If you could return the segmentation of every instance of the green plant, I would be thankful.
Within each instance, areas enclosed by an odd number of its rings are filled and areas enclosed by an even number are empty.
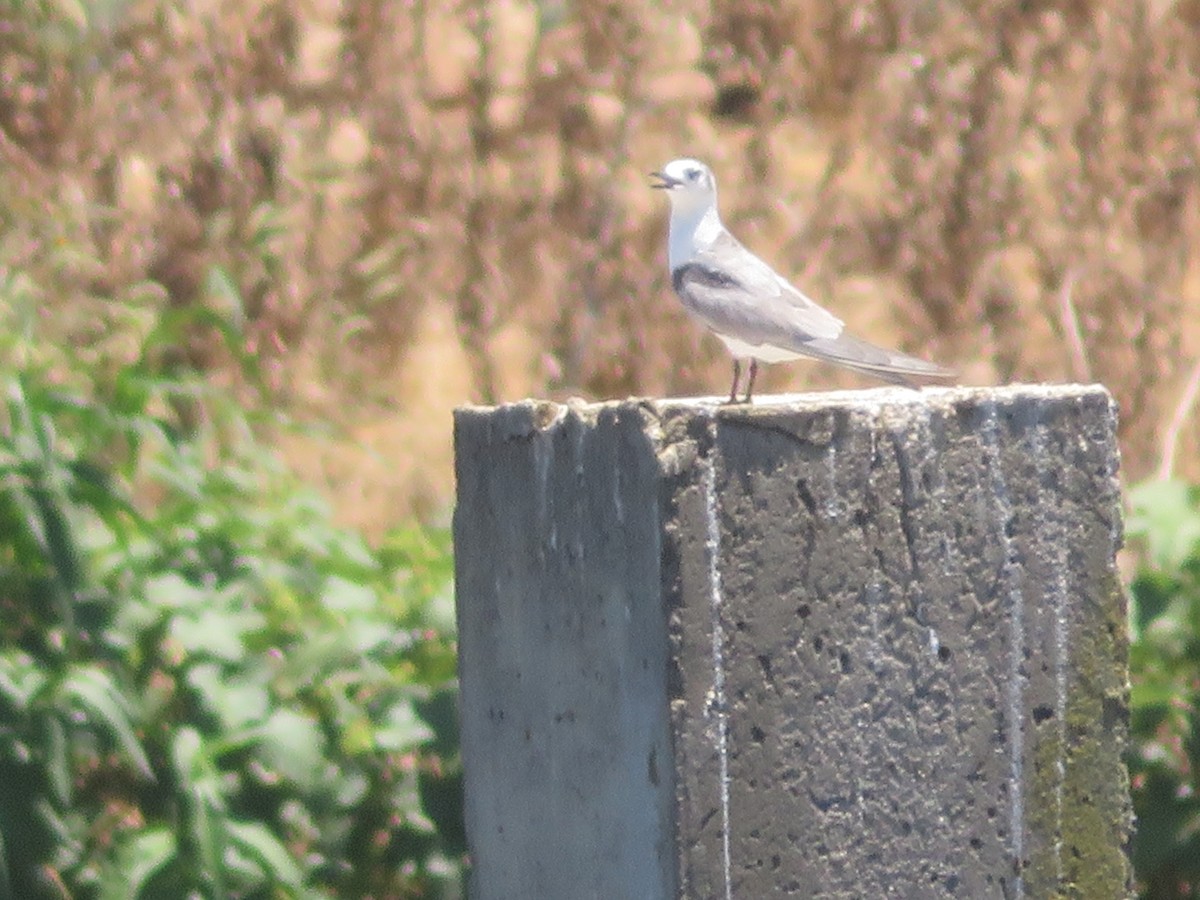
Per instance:
[[[287,473],[235,403],[185,375],[157,375],[162,346],[153,341],[89,395],[39,361],[32,343],[12,338],[5,351],[4,416],[0,423],[0,900],[67,896],[85,898],[456,896],[463,848],[454,697],[452,566],[446,529],[398,529],[377,549],[334,523],[326,505]],[[180,400],[203,406],[200,428],[182,428],[177,420]],[[158,329],[160,342],[173,340],[171,329]]]
[[[1131,657],[1133,750],[1129,760],[1138,825],[1134,843],[1134,863],[1142,896],[1156,900],[1191,897],[1200,884],[1200,798],[1197,794],[1200,759],[1200,489],[1169,480],[1145,483],[1131,492],[1130,536],[1141,540],[1145,554],[1131,585]]]

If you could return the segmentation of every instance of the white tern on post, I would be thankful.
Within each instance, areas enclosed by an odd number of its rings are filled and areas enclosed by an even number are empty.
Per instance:
[[[915,386],[913,378],[952,379],[954,372],[905,354],[880,348],[845,332],[843,322],[803,294],[740,243],[723,227],[718,214],[715,177],[709,167],[696,159],[674,159],[661,170],[650,174],[660,182],[652,186],[666,190],[671,204],[668,254],[672,283],[686,310],[720,338],[733,356],[733,383],[728,402],[736,403],[742,359],[750,359],[744,403],[750,401],[759,362],[772,363],[806,356],[829,362],[893,383]]]

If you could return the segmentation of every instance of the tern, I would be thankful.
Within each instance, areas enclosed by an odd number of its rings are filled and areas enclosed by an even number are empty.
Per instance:
[[[915,378],[953,379],[954,372],[900,352],[884,349],[848,334],[842,321],[806,296],[743,245],[724,227],[719,217],[715,176],[709,167],[696,159],[676,159],[650,176],[659,180],[651,186],[667,191],[670,204],[668,259],[672,283],[686,310],[722,340],[733,357],[733,381],[728,402],[736,403],[742,360],[750,359],[744,402],[750,402],[759,362],[772,363],[808,357],[826,361],[893,383],[916,387]]]

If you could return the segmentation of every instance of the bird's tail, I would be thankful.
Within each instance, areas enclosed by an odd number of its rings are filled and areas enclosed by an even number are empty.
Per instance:
[[[885,349],[844,333],[835,338],[810,340],[804,343],[804,352],[816,358],[846,367],[891,383],[917,387],[920,380],[949,380],[957,377],[955,372],[932,363],[901,353]]]

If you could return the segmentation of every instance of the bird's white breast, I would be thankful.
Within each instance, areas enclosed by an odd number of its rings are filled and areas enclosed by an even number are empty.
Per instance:
[[[711,245],[722,228],[715,205],[693,209],[673,209],[669,226],[668,255],[671,272],[690,261],[698,251]]]

